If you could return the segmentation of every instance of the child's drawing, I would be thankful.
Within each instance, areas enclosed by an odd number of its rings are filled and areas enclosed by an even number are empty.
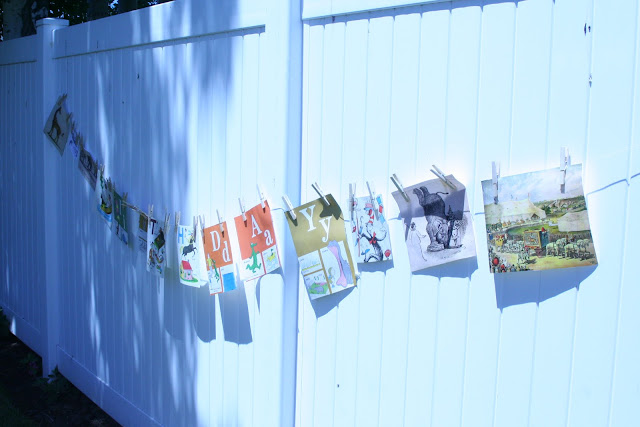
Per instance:
[[[498,203],[494,202],[494,188],[492,180],[482,181],[482,188],[484,197],[489,269],[493,273],[515,272],[529,270],[540,270],[581,266],[592,266],[597,264],[597,260],[589,223],[587,208],[582,186],[582,165],[574,165],[567,168],[563,193],[561,187],[564,174],[559,168],[500,178],[498,182]]]
[[[347,289],[355,285],[355,270],[348,244],[344,221],[340,207],[331,195],[325,196],[330,203],[327,207],[320,198],[294,209],[296,220],[292,219],[290,215],[286,214],[287,219],[299,260],[301,275],[311,300]]]
[[[408,203],[399,191],[394,192],[393,196],[398,204],[405,226],[405,237],[412,272],[453,261],[476,256],[475,243],[472,222],[472,217],[469,211],[465,187],[450,174],[447,179],[455,185],[457,189],[452,188],[439,179],[435,179],[405,188],[405,192],[409,199]]]
[[[355,198],[352,217],[352,235],[356,253],[356,259],[358,263],[365,263],[382,261],[392,259],[392,255],[389,234],[388,224],[384,216],[384,210],[381,195],[379,195],[373,200],[369,197],[363,197]]]

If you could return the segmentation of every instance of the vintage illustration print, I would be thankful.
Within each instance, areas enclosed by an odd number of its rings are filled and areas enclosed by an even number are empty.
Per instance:
[[[280,262],[269,204],[265,200],[265,209],[259,204],[245,212],[246,220],[245,222],[241,215],[234,218],[241,253],[242,263],[240,267],[240,274],[243,280],[250,280],[258,278],[279,268]]]
[[[127,214],[127,209],[123,199],[115,190],[112,192],[114,201],[113,204],[113,212],[115,220],[115,233],[118,238],[127,246],[129,239],[128,231]]]
[[[451,175],[446,178],[456,186],[457,191],[439,179],[431,180],[405,188],[405,192],[409,199],[408,203],[399,191],[393,192],[393,196],[397,203],[405,226],[405,237],[412,272],[466,258],[476,256],[472,219],[467,202],[466,188]]]
[[[99,170],[98,173],[97,185],[95,189],[95,193],[97,198],[97,210],[100,215],[105,221],[110,228],[112,224],[113,211],[112,188],[111,180],[106,180],[101,170]]]
[[[348,244],[344,221],[340,207],[332,195],[326,195],[329,205],[325,206],[322,199],[318,199],[294,209],[296,217],[295,221],[288,213],[286,216],[293,239],[299,261],[301,274],[311,300],[329,295],[355,286],[355,272]]]
[[[482,181],[488,249],[489,268],[492,273],[499,273],[532,270],[541,270],[596,265],[597,260],[589,223],[587,208],[582,185],[582,164],[567,167],[565,181],[565,192],[560,191],[564,173],[558,168],[499,178],[498,184],[498,204],[494,200],[494,188],[491,180]]]
[[[354,198],[354,203],[352,217],[352,235],[356,256],[357,263],[367,263],[388,260],[392,259],[388,224],[385,218],[381,195],[377,195],[373,201],[370,197],[364,197]]]
[[[65,148],[69,134],[70,128],[70,117],[64,105],[66,95],[59,97],[48,118],[43,130],[46,135],[56,147],[61,155],[64,153]]]
[[[163,226],[165,225],[153,218],[148,218],[148,222],[146,238],[147,246],[146,252],[147,254],[147,259],[146,263],[147,271],[152,272],[161,277],[164,277],[166,258],[166,243],[165,232]]]
[[[202,243],[199,233],[194,226],[189,226],[179,225],[177,230],[178,264],[180,282],[185,285],[195,287],[199,287],[207,283],[207,275],[204,266],[204,257]]]
[[[95,189],[97,180],[98,170],[98,165],[87,150],[81,147],[79,160],[78,167],[82,174],[90,185],[92,189]]]
[[[235,278],[235,267],[232,256],[228,230],[225,221],[224,223],[205,228],[204,233],[203,243],[206,259],[206,264],[209,282],[209,289],[211,295],[236,289]]]

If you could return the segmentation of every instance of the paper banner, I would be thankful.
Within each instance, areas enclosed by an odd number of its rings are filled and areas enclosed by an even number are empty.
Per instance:
[[[587,208],[582,185],[582,164],[567,167],[566,174],[558,168],[499,178],[498,185],[498,204],[494,203],[494,189],[492,180],[482,181],[488,249],[489,267],[492,273],[512,272],[530,270],[540,270],[597,265],[597,260],[589,223]],[[565,192],[560,192],[564,176]]]
[[[127,209],[125,205],[121,196],[114,190],[112,193],[114,202],[113,203],[113,211],[115,222],[115,226],[114,230],[117,237],[127,246],[129,239],[128,231],[127,214]]]
[[[217,293],[230,291],[236,289],[235,276],[235,266],[233,262],[228,229],[225,221],[222,225],[225,231],[221,231],[220,224],[205,228],[204,233],[203,244],[205,253],[210,293],[212,295]]]
[[[391,245],[388,224],[385,218],[381,195],[378,195],[373,201],[368,197],[360,197],[354,199],[354,207],[352,215],[352,240],[354,244],[356,261],[359,263],[367,263],[388,260],[392,259]]]
[[[246,223],[241,216],[235,217],[235,224],[237,232],[242,261],[240,269],[242,280],[248,280],[255,279],[273,271],[280,267],[280,262],[269,204],[265,200],[265,210],[260,204],[244,212],[247,219]]]
[[[406,195],[411,199],[408,203],[400,192],[393,192],[393,196],[399,206],[400,215],[404,220],[406,241],[411,269],[412,272],[466,258],[474,257],[476,253],[472,217],[469,211],[466,188],[451,175],[446,177],[457,187],[457,191],[439,179],[430,180],[405,188]]]
[[[112,220],[113,202],[111,191],[111,183],[107,181],[100,170],[98,172],[97,185],[95,189],[96,199],[97,197],[97,210],[100,215],[111,229]]]
[[[78,164],[78,167],[82,174],[90,185],[92,189],[95,189],[97,180],[98,170],[98,166],[88,151],[82,148],[80,152],[80,156]]]
[[[164,277],[166,258],[166,238],[162,223],[153,218],[149,218],[148,222],[146,240],[147,244],[146,255],[147,253],[146,264],[147,271],[152,272],[161,277]]]
[[[177,232],[178,267],[180,282],[185,285],[195,287],[199,287],[207,283],[207,277],[206,270],[204,266],[204,250],[202,246],[202,241],[199,230],[195,230],[195,226],[189,226],[179,225]]]
[[[296,220],[292,220],[290,215],[286,214],[299,262],[302,276],[310,298],[314,299],[329,295],[355,286],[355,272],[347,240],[344,220],[340,207],[331,194],[325,196],[331,205],[326,206],[320,198],[294,209]]]
[[[69,114],[64,105],[65,96],[61,96],[54,106],[48,118],[43,131],[48,138],[56,147],[61,155],[63,155],[69,134],[70,126]]]

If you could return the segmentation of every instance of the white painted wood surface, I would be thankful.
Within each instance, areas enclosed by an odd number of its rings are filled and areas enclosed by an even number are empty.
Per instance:
[[[478,260],[410,275],[400,221],[390,220],[395,263],[387,269],[367,267],[356,290],[312,302],[300,297],[298,387],[296,421],[299,426],[354,425],[491,425],[627,425],[635,419],[632,401],[638,398],[639,372],[632,360],[640,348],[636,316],[627,307],[637,303],[640,281],[632,277],[630,262],[639,235],[633,220],[637,207],[638,8],[637,2],[622,2],[613,7],[600,1],[457,1],[399,7],[391,1],[318,2],[309,0],[304,3],[303,170],[301,182],[304,201],[315,196],[309,184],[316,180],[346,206],[348,184],[355,181],[361,195],[367,179],[381,189],[391,217],[398,213],[389,176],[397,172],[406,186],[433,177],[428,168],[434,163],[466,184],[474,215]],[[558,166],[559,147],[569,146],[573,163],[583,163],[588,205],[600,265],[595,269],[575,269],[493,276],[487,270],[481,180],[491,177],[491,160],[501,161],[503,176]]]
[[[0,229],[3,240],[0,303],[12,319],[14,332],[48,359],[51,334],[57,329],[55,363],[81,389],[124,425],[454,425],[477,426],[634,425],[640,393],[638,310],[640,282],[637,278],[640,151],[639,129],[640,72],[638,3],[597,0],[456,1],[358,0],[339,2],[304,1],[299,6],[280,2],[192,0],[175,2],[56,31],[51,50],[54,79],[43,78],[41,35],[0,44],[0,198],[5,202]],[[280,196],[287,193],[294,204],[315,198],[314,180],[346,207],[348,183],[355,182],[361,195],[368,180],[382,193],[391,219],[398,214],[388,176],[397,172],[405,185],[429,178],[432,163],[466,184],[474,220],[478,259],[411,275],[400,221],[390,219],[394,262],[386,267],[364,267],[357,288],[311,303],[298,277],[297,261],[280,206]],[[91,151],[106,167],[107,175],[142,208],[153,202],[157,215],[180,208],[183,219],[202,213],[210,223],[218,208],[228,221],[239,213],[236,199],[241,195],[249,206],[259,202],[254,184],[261,182],[272,204],[284,270],[217,297],[178,284],[173,270],[164,281],[147,275],[142,254],[122,246],[96,214],[93,195],[68,151],[61,159],[41,133],[45,103],[40,92],[45,81],[51,84],[46,96],[69,92],[68,104]],[[599,267],[493,276],[487,273],[481,181],[490,177],[491,160],[501,161],[503,175],[556,167],[560,146],[568,146],[574,163],[581,163]],[[47,322],[50,285],[58,285],[59,324]]]

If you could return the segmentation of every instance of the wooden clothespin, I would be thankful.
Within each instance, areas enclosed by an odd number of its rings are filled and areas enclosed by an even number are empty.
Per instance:
[[[261,184],[257,184],[257,189],[259,197],[261,204],[262,209],[265,210],[265,200],[263,191],[260,185]]]
[[[351,184],[350,182],[349,187],[349,201],[348,199],[349,206],[349,210],[351,219],[353,222],[353,214],[355,207],[356,202],[355,197],[355,193],[356,183]]]
[[[562,182],[560,188],[561,193],[565,194],[566,178],[566,172],[571,163],[568,147],[561,147],[560,154],[560,170],[562,173]]]
[[[165,207],[165,212],[164,230],[165,234],[169,228],[170,222],[170,214]]]
[[[323,202],[326,206],[330,206],[330,204],[321,188],[320,187],[317,182],[315,182],[312,184],[312,188],[316,191],[323,201]]]
[[[293,220],[295,221],[297,218],[292,205],[287,195],[283,195],[282,198],[288,209],[288,212],[292,219]]]
[[[498,183],[500,175],[500,162],[497,162],[493,161],[492,164],[492,181],[494,196],[494,204],[498,204],[499,200],[498,196],[499,190],[499,183]]]
[[[403,186],[401,182],[395,173],[390,177],[390,178],[393,183],[406,201],[410,203],[410,199],[409,197],[405,191]]]
[[[181,212],[179,211],[178,211],[174,214],[175,220],[175,230],[176,234],[177,234],[180,223]]]
[[[224,235],[225,230],[224,229],[224,223],[223,218],[222,218],[218,209],[216,209],[216,211],[218,219],[220,226],[221,233]]]
[[[204,215],[200,215],[199,218],[200,227],[201,235],[204,241],[204,230],[205,226],[204,225],[205,221],[205,217]]]
[[[455,190],[457,190],[457,186],[450,181],[446,176],[436,165],[432,165],[433,169],[430,171],[434,174],[447,185],[454,189]]]
[[[149,220],[153,218],[153,208],[154,208],[153,204],[149,204],[148,211],[148,216]]]
[[[370,202],[372,205],[375,215],[376,219],[379,219],[377,206],[374,197],[373,192],[370,185],[368,181],[366,181],[366,183],[370,198]]]
[[[238,198],[240,208],[243,220],[245,222],[247,221],[245,213],[245,208],[244,204],[242,200],[242,198]]]

